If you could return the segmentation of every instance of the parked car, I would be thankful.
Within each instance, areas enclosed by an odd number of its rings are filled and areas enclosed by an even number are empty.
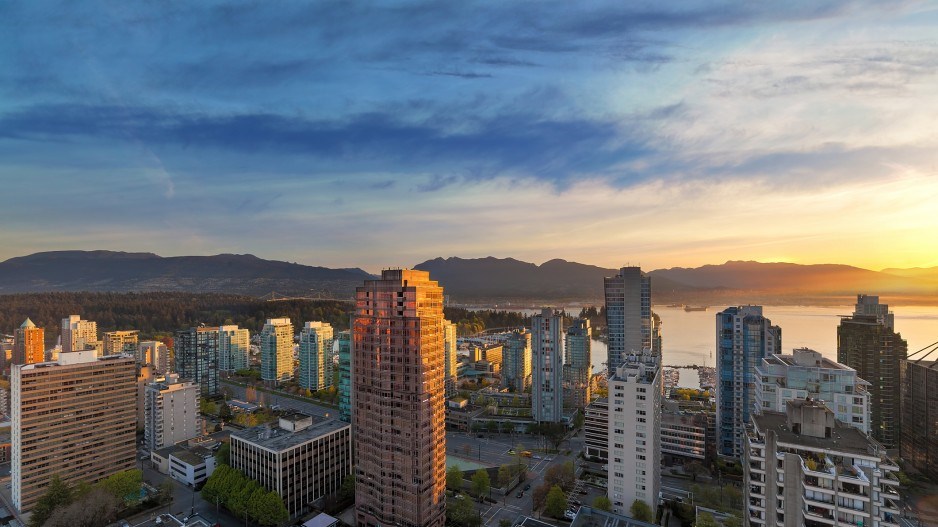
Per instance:
[[[531,488],[531,484],[526,484],[523,489],[525,491],[529,490]]]
[[[523,491],[519,491],[516,495],[516,498],[522,498],[524,494],[524,490],[521,490]]]
[[[566,510],[564,514],[564,517],[570,520],[574,520],[576,516],[575,512],[570,510]]]

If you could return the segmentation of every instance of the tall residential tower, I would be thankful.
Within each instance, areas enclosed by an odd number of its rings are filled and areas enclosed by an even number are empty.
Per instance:
[[[561,312],[546,308],[539,314],[532,316],[531,325],[532,373],[532,416],[536,422],[560,422],[563,415],[563,358],[564,352],[563,325],[563,317]]]
[[[298,383],[300,387],[315,392],[334,385],[333,340],[333,328],[329,323],[317,322],[306,322],[300,333],[299,342],[299,374]]]
[[[260,336],[261,358],[261,364],[262,380],[272,382],[279,382],[293,379],[293,326],[289,318],[267,319]]]
[[[604,278],[605,301],[608,337],[608,372],[610,376],[615,374],[616,369],[624,360],[627,355],[638,353],[648,350],[656,354],[660,354],[660,350],[656,348],[658,340],[655,334],[651,309],[651,279],[638,267],[623,267],[616,276]]]

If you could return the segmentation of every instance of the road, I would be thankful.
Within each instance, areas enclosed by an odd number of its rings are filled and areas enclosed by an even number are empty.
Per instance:
[[[267,405],[278,405],[283,408],[292,410],[317,417],[337,417],[339,411],[334,408],[317,404],[313,402],[302,401],[289,397],[263,392],[258,392],[259,396],[262,393]],[[245,387],[236,384],[224,379],[218,381],[228,389],[235,399],[245,400]]]

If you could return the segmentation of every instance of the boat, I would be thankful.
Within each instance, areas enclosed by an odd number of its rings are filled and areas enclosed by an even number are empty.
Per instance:
[[[683,309],[687,312],[698,311],[707,311],[708,307],[709,306],[697,306],[685,305]]]

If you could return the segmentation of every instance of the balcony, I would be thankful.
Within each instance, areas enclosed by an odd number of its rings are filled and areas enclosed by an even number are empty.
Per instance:
[[[832,510],[827,509],[809,504],[804,512],[806,523],[809,521],[817,522],[830,525],[835,525],[835,518]]]
[[[842,482],[840,485],[840,491],[843,493],[847,493],[852,494],[868,501],[869,497],[869,492],[867,488],[852,483]]]

